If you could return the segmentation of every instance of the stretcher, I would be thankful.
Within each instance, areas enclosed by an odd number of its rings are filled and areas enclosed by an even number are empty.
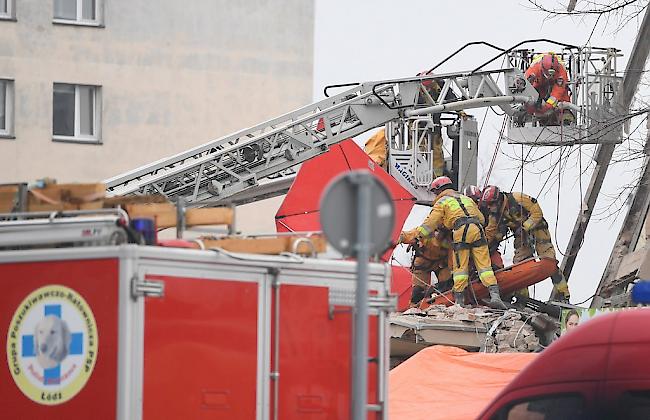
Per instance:
[[[530,258],[523,261],[496,271],[495,273],[502,296],[506,296],[537,283],[551,276],[557,269],[557,261],[550,258]],[[469,287],[466,290],[466,302],[479,302],[483,299],[489,298],[488,290],[483,285],[477,278],[471,278]],[[434,297],[433,300],[423,300],[420,308],[425,309],[429,304],[450,306],[454,303],[453,292],[450,290]]]

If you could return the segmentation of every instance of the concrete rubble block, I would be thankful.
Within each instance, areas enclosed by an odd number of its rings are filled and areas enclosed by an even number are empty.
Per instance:
[[[476,320],[476,316],[473,313],[469,312],[465,312],[467,313],[455,313],[453,319],[455,320],[472,322]]]
[[[541,349],[541,346],[537,343],[528,343],[527,346],[527,350],[534,352],[535,352]]]
[[[539,339],[534,335],[530,335],[526,337],[525,336],[524,341],[528,344],[532,343],[539,344]]]
[[[505,340],[509,345],[514,346],[515,340],[517,340],[518,336],[516,332],[507,332],[509,333],[505,334]],[[518,338],[521,340],[522,338],[523,337]]]
[[[446,307],[445,313],[452,314],[459,312],[464,312],[468,310],[458,305],[451,305],[453,306]]]
[[[518,329],[522,327],[524,324],[524,322],[520,320],[517,320],[513,321],[513,327]]]
[[[425,314],[425,312],[419,308],[415,307],[405,310],[402,314],[405,315],[420,315]]]

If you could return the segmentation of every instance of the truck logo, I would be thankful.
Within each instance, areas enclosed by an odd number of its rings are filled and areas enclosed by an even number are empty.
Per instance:
[[[411,176],[410,177],[410,173],[397,162],[396,161],[394,166],[397,171],[403,178],[409,182],[409,184],[415,188],[417,188],[417,187],[414,183]]]
[[[9,369],[18,388],[29,398],[37,403],[45,405],[58,405],[71,399],[83,388],[90,377],[96,362],[98,351],[98,333],[94,317],[90,307],[81,295],[72,289],[61,285],[48,285],[33,291],[18,305],[11,322],[7,336],[7,357]]]

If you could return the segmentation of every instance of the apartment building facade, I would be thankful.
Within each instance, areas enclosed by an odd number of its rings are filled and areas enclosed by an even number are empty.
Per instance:
[[[0,183],[35,180],[44,177],[56,178],[60,182],[89,182],[98,181],[203,143],[311,102],[312,85],[314,4],[304,0],[247,0],[242,2],[214,0],[135,2],[127,0],[0,0]]]

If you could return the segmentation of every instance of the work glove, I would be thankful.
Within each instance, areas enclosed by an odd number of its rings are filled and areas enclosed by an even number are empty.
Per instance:
[[[418,238],[414,238],[413,241],[408,244],[406,252],[409,253],[412,251],[415,251],[421,248],[422,248],[422,244],[420,242]]]
[[[544,102],[540,109],[540,112],[544,114],[554,111],[554,107],[550,104],[546,102]]]
[[[516,126],[522,127],[525,125],[526,119],[529,114],[525,107],[519,107],[514,113],[512,117],[513,121]]]
[[[399,237],[398,244],[408,244],[410,245],[414,244],[417,240],[417,238],[416,237],[410,238],[409,239],[405,232],[401,232]]]

